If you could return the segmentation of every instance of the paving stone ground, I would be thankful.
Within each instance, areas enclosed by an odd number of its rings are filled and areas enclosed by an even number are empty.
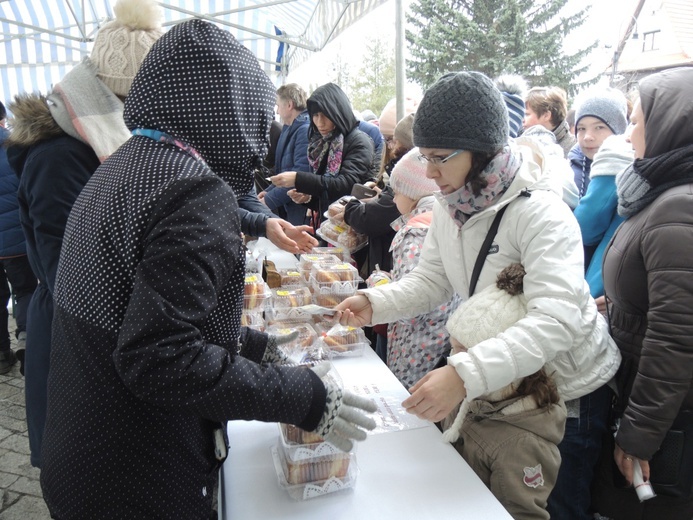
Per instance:
[[[26,422],[24,392],[24,380],[19,371],[19,364],[16,364],[11,371],[0,376],[0,520],[49,520],[50,516],[42,496],[39,480],[39,470],[31,466],[29,455],[29,445]],[[14,330],[15,326],[11,318],[10,331]],[[16,344],[13,339],[12,349],[16,349]]]

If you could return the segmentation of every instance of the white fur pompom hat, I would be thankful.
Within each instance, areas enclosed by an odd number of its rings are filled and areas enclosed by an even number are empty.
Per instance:
[[[465,348],[470,349],[488,339],[495,337],[513,325],[527,314],[527,301],[523,291],[523,282],[525,271],[521,264],[512,264],[500,272],[495,285],[490,285],[461,304],[449,319],[446,326],[450,336],[462,344]],[[444,439],[449,442],[455,442],[459,436],[459,432],[469,407],[469,403],[466,398],[462,404],[453,425],[444,432]]]

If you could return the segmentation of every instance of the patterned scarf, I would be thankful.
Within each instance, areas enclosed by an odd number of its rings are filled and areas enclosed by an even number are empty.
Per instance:
[[[508,144],[491,161],[483,171],[480,176],[487,181],[487,185],[478,196],[473,193],[470,185],[466,184],[455,192],[445,195],[438,192],[434,194],[439,201],[446,209],[456,224],[460,227],[473,215],[492,205],[501,198],[513,181],[522,164],[521,154],[515,150],[513,145]]]
[[[616,176],[618,200],[618,214],[626,219],[634,215],[646,207],[665,191],[673,187],[684,184],[693,183],[693,145],[688,145],[662,154],[652,158],[640,159],[635,160],[633,164]]]
[[[337,176],[341,167],[344,140],[344,136],[340,133],[335,134],[334,131],[324,137],[318,133],[310,139],[308,150],[308,156],[309,162],[315,172],[320,174],[320,167],[327,154],[327,161],[325,171],[321,174],[329,176]]]
[[[87,57],[82,62],[73,68],[54,88],[52,94],[48,97],[51,114],[60,127],[69,135],[89,145],[102,162],[130,138],[130,133],[123,120],[123,102],[96,77],[97,68]]]

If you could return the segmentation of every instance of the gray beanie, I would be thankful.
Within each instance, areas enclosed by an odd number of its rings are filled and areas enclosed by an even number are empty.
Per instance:
[[[620,135],[625,133],[627,126],[627,103],[624,95],[619,90],[609,87],[587,91],[577,102],[575,125],[577,131],[578,122],[584,117],[589,116],[597,118],[604,122],[611,130],[615,135]]]
[[[508,112],[500,92],[489,78],[478,72],[447,73],[427,90],[416,112],[413,126],[414,146],[426,148],[459,149],[475,152],[496,152],[508,143]]]

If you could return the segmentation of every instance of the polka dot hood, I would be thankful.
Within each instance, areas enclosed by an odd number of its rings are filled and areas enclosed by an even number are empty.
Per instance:
[[[246,194],[252,186],[254,166],[267,154],[269,125],[274,116],[275,88],[253,55],[229,33],[208,22],[196,19],[175,26],[156,42],[145,59],[135,79],[125,104],[124,119],[129,130],[145,129],[163,132],[185,143],[198,152],[214,172],[230,184],[236,194]]]

